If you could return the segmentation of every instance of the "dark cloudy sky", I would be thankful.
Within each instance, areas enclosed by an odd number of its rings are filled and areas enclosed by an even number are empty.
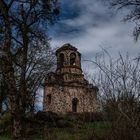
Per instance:
[[[98,0],[61,0],[60,6],[61,8],[61,13],[59,19],[56,24],[51,27],[50,32],[50,36],[52,39],[51,43],[53,47],[58,47],[64,44],[65,43],[70,43],[76,47],[77,47],[79,51],[83,54],[84,57],[89,58],[91,58],[102,49],[100,47],[107,48],[111,54],[115,56],[120,52],[127,52],[131,54],[129,55],[137,56],[140,51],[140,42],[139,40],[136,44],[134,41],[132,34],[134,23],[128,22],[130,23],[125,23],[121,21],[123,17],[124,14],[126,14],[126,11],[117,12],[112,10],[106,5],[105,5]]]
[[[59,47],[63,45],[65,43],[70,43],[76,47],[77,47],[80,52],[81,52],[84,59],[94,59],[95,55],[99,52],[101,51],[101,47],[107,49],[114,58],[116,58],[119,52],[123,53],[124,55],[128,52],[132,57],[135,57],[140,54],[140,40],[136,43],[135,43],[132,35],[134,24],[129,22],[130,23],[125,23],[121,21],[126,13],[126,10],[118,12],[118,13],[114,10],[113,12],[113,9],[108,9],[110,8],[99,1],[104,1],[102,0],[60,0],[61,12],[59,19],[56,24],[49,28],[50,29],[49,33],[51,38],[52,38],[51,45],[54,47]],[[92,67],[89,63],[85,65],[89,67],[83,67],[84,71],[94,73],[93,71],[95,71],[95,66]]]

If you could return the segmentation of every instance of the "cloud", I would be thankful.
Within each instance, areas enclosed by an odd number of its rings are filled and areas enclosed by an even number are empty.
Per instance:
[[[132,33],[134,25],[133,23],[125,23],[121,22],[122,16],[123,18],[124,13],[119,13],[118,15],[113,11],[111,10],[100,1],[104,1],[102,0],[61,0],[61,13],[59,19],[57,23],[49,27],[49,33],[52,39],[51,43],[52,47],[57,48],[55,47],[60,47],[65,43],[70,43],[76,47],[78,48],[78,49],[82,54],[82,56],[83,71],[91,74],[91,75],[96,72],[96,65],[91,64],[93,63],[88,63],[84,61],[83,60],[89,60],[94,59],[97,54],[101,54],[102,48],[105,48],[110,54],[113,58],[117,57],[119,52],[123,53],[125,55],[127,52],[133,57],[137,56],[140,52],[140,40],[136,43],[134,43],[132,35]],[[41,107],[40,103],[38,107]],[[96,76],[95,73],[94,76]]]
[[[62,12],[60,16],[60,20],[54,25],[53,26],[51,31],[50,34],[52,38],[51,44],[55,47],[59,47],[65,43],[70,43],[76,47],[77,47],[79,51],[83,54],[83,58],[88,59],[92,59],[100,50],[101,52],[101,47],[105,48],[110,52],[113,57],[116,57],[118,54],[118,52],[124,53],[128,52],[131,56],[136,56],[140,51],[140,40],[136,43],[134,43],[132,33],[134,25],[133,23],[125,23],[121,21],[122,17],[123,17],[123,13],[119,14],[118,15],[98,0],[80,0],[76,1],[70,0],[62,0],[62,8],[61,10]]]

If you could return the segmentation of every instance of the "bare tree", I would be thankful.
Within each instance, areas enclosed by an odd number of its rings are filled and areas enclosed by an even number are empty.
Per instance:
[[[135,27],[133,33],[135,40],[137,41],[140,34],[140,1],[138,0],[108,0],[105,2],[109,2],[110,4],[113,8],[117,8],[118,10],[123,9],[127,10],[126,11],[126,15],[124,17],[124,21],[131,21],[135,23]]]
[[[45,60],[47,56],[46,55],[49,49],[48,39],[46,32],[46,28],[45,28],[49,21],[53,21],[55,15],[59,13],[56,3],[57,3],[57,0],[9,0],[11,1],[4,0],[0,0],[0,57],[2,72],[3,77],[4,77],[9,89],[8,97],[10,101],[10,109],[13,119],[13,139],[22,140],[24,136],[23,130],[24,130],[23,126],[22,117],[25,113],[28,102],[29,93],[35,93],[35,87],[38,86],[42,79],[45,74],[44,70],[48,71],[50,67],[50,63],[47,66],[45,62],[51,62],[49,60]],[[45,51],[41,56],[41,52],[43,52],[44,47]],[[43,63],[44,63],[44,69],[41,72],[41,70],[43,67]],[[31,51],[33,47],[35,51]],[[37,74],[37,69],[39,70]]]
[[[108,139],[115,140],[113,139],[122,140],[120,139],[134,140],[139,138],[140,126],[139,121],[140,123],[140,92],[139,94],[140,88],[140,62],[134,59],[131,59],[128,55],[124,57],[120,54],[118,59],[114,61],[107,51],[104,51],[103,55],[101,57],[97,57],[95,61],[90,61],[97,65],[96,66],[99,70],[99,71],[97,79],[93,78],[94,82],[98,85],[100,93],[100,95],[98,99],[100,99],[101,107],[102,112],[105,114],[105,120],[110,121],[112,129],[111,130],[108,137],[105,138]],[[109,56],[109,62],[106,62],[105,55]]]
[[[43,85],[44,80],[47,74],[54,69],[55,65],[55,56],[54,51],[47,47],[47,49],[45,46],[37,44],[37,46],[36,47],[32,47],[30,51],[28,53],[28,62],[26,76],[26,81],[28,90],[27,91],[28,94],[26,94],[27,98],[26,99],[25,105],[28,105],[25,107],[24,105],[26,111],[28,110],[32,112],[33,111],[35,110],[35,106],[37,98],[38,98],[38,94],[37,93],[38,89],[42,87]],[[28,104],[27,102],[28,100]]]

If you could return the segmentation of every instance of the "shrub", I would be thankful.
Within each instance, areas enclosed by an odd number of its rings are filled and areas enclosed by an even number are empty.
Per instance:
[[[6,112],[0,116],[0,133],[3,133],[1,134],[9,132],[10,130],[10,129],[12,122],[12,117],[10,113],[8,112]]]

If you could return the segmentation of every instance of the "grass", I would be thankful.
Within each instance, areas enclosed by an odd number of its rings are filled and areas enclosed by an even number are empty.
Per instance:
[[[41,137],[39,138],[33,138],[33,140],[46,140],[46,139],[49,140],[86,140],[90,139],[91,135],[92,137],[93,132],[93,130],[95,134],[100,137],[103,137],[108,130],[109,130],[110,126],[111,126],[109,122],[90,122],[86,123],[87,122],[83,123],[79,128],[79,126],[75,124],[74,128],[68,128],[70,127],[64,128],[45,128],[45,139],[42,138]],[[0,136],[0,140],[10,140],[10,137],[9,137],[5,135],[4,136]]]
[[[46,137],[47,140],[86,140],[88,137],[87,133],[82,133],[86,131],[79,131],[77,128],[76,130],[72,129],[68,129],[56,128],[55,130],[54,128],[52,132],[47,134]]]
[[[10,137],[5,135],[1,136],[0,135],[0,140],[10,140]]]
[[[93,123],[89,122],[91,123],[86,123],[85,125],[87,129],[88,130],[89,130],[93,131],[94,129],[94,133],[99,137],[102,137],[106,134],[109,129],[110,127],[111,129],[111,123],[107,122],[102,122],[104,121],[100,122],[91,122]]]
[[[110,127],[110,123],[106,122],[92,122],[88,123],[84,123],[79,129],[76,125],[74,128],[52,128],[45,131],[50,133],[46,133],[46,136],[47,140],[88,140],[93,134],[93,130],[95,134],[99,137],[103,137],[109,129]]]

